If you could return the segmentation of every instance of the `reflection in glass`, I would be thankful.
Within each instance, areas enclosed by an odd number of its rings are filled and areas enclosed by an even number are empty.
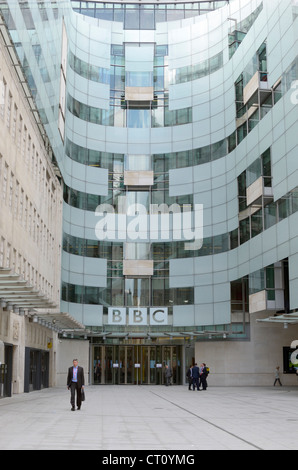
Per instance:
[[[263,231],[263,210],[261,209],[255,213],[251,215],[251,236],[253,237],[259,234]]]
[[[125,246],[125,259],[130,260],[146,260],[150,259],[150,244],[148,243],[126,243]]]
[[[152,127],[164,127],[164,109],[161,107],[156,108],[158,109],[153,109],[152,112]]]
[[[140,279],[125,279],[125,290],[126,306],[145,306],[149,305],[149,278]]]
[[[148,30],[152,30],[155,29],[154,10],[154,5],[140,5],[141,9],[140,10],[140,29]]]
[[[128,71],[130,72],[126,72],[126,86],[131,87],[152,87],[153,85],[153,73],[148,71]]]
[[[151,155],[125,155],[125,170],[136,171],[144,171],[151,170]]]
[[[246,177],[247,181],[246,182],[247,186],[249,186],[253,183],[260,177],[262,173],[261,164],[261,159],[257,159],[247,168],[246,173]]]
[[[278,205],[278,213],[279,221],[283,220],[289,216],[291,211],[290,210],[290,200],[289,195],[284,196],[286,197],[280,199]]]
[[[276,203],[271,203],[264,207],[264,229],[266,230],[272,226],[276,224]]]
[[[265,285],[264,268],[253,273],[249,274],[249,295],[254,294],[261,291],[265,289]]]
[[[128,109],[127,112],[127,127],[132,128],[147,128],[151,127],[151,111],[147,109]]]
[[[270,265],[265,268],[266,279],[267,299],[270,300],[275,300],[275,272],[274,265]]]
[[[124,282],[122,278],[116,278],[112,279],[112,305],[115,306],[122,306],[124,302]]]
[[[126,194],[127,202],[126,200],[127,205],[127,209],[133,205],[138,204],[144,206],[146,212],[149,213],[149,202],[150,204],[149,196],[149,192],[147,191],[128,191]]]
[[[133,30],[140,29],[140,12],[138,8],[135,9],[130,7],[133,7],[133,5],[126,5],[125,16],[125,21],[124,25],[125,29],[131,29]]]

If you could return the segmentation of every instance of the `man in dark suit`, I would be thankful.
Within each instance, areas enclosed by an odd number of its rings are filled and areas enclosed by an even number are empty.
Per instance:
[[[203,388],[203,390],[206,390],[207,388],[207,379],[208,373],[207,368],[205,363],[203,363],[201,364],[200,375],[200,384],[202,384]]]
[[[196,386],[198,391],[199,391],[199,381],[200,373],[199,369],[197,365],[197,363],[196,362],[192,369],[193,387],[193,391],[195,390],[195,386]]]
[[[186,375],[188,380],[189,386],[188,390],[191,390],[191,386],[193,382],[192,371],[193,365],[191,364],[188,370]]]
[[[82,367],[78,366],[78,360],[74,358],[73,362],[73,366],[68,369],[67,386],[69,391],[70,388],[71,394],[71,400],[70,400],[72,408],[70,409],[75,412],[75,394],[77,394],[77,409],[80,410],[81,406],[82,399],[81,398],[82,388],[84,388],[84,371]]]

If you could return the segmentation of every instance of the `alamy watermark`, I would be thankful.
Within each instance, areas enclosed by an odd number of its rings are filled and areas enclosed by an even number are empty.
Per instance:
[[[203,244],[203,204],[195,204],[192,211],[189,205],[172,204],[170,207],[166,204],[150,204],[149,210],[142,204],[137,204],[126,205],[127,201],[126,196],[119,197],[119,199],[117,214],[113,205],[107,204],[101,204],[96,208],[95,215],[100,218],[95,227],[95,234],[98,240],[124,241],[128,242],[171,241],[185,241],[185,250],[197,250],[201,248]]]
[[[291,343],[291,349],[293,349],[296,351],[292,352],[290,359],[293,366],[298,366],[298,340],[296,340]]]

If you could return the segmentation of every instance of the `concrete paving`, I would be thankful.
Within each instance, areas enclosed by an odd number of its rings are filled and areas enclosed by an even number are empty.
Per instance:
[[[188,454],[201,450],[297,450],[298,398],[298,388],[278,387],[217,388],[210,387],[205,391],[188,391],[188,386],[86,386],[86,399],[80,411],[71,412],[70,407],[70,392],[63,388],[52,388],[14,396],[0,400],[0,450],[111,450],[134,451],[140,450],[171,451],[184,451]]]

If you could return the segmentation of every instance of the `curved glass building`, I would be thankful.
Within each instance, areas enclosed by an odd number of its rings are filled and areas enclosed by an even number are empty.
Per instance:
[[[91,343],[91,363],[94,368],[93,383],[162,383],[162,365],[171,363],[174,383],[184,383],[185,366],[193,360],[215,363],[236,354],[252,358],[262,332],[274,327],[270,322],[295,323],[298,300],[298,229],[298,132],[298,45],[297,2],[289,0],[171,1],[62,1],[13,1],[1,3],[1,11],[29,83],[64,185],[61,311],[68,312],[87,327]]]

